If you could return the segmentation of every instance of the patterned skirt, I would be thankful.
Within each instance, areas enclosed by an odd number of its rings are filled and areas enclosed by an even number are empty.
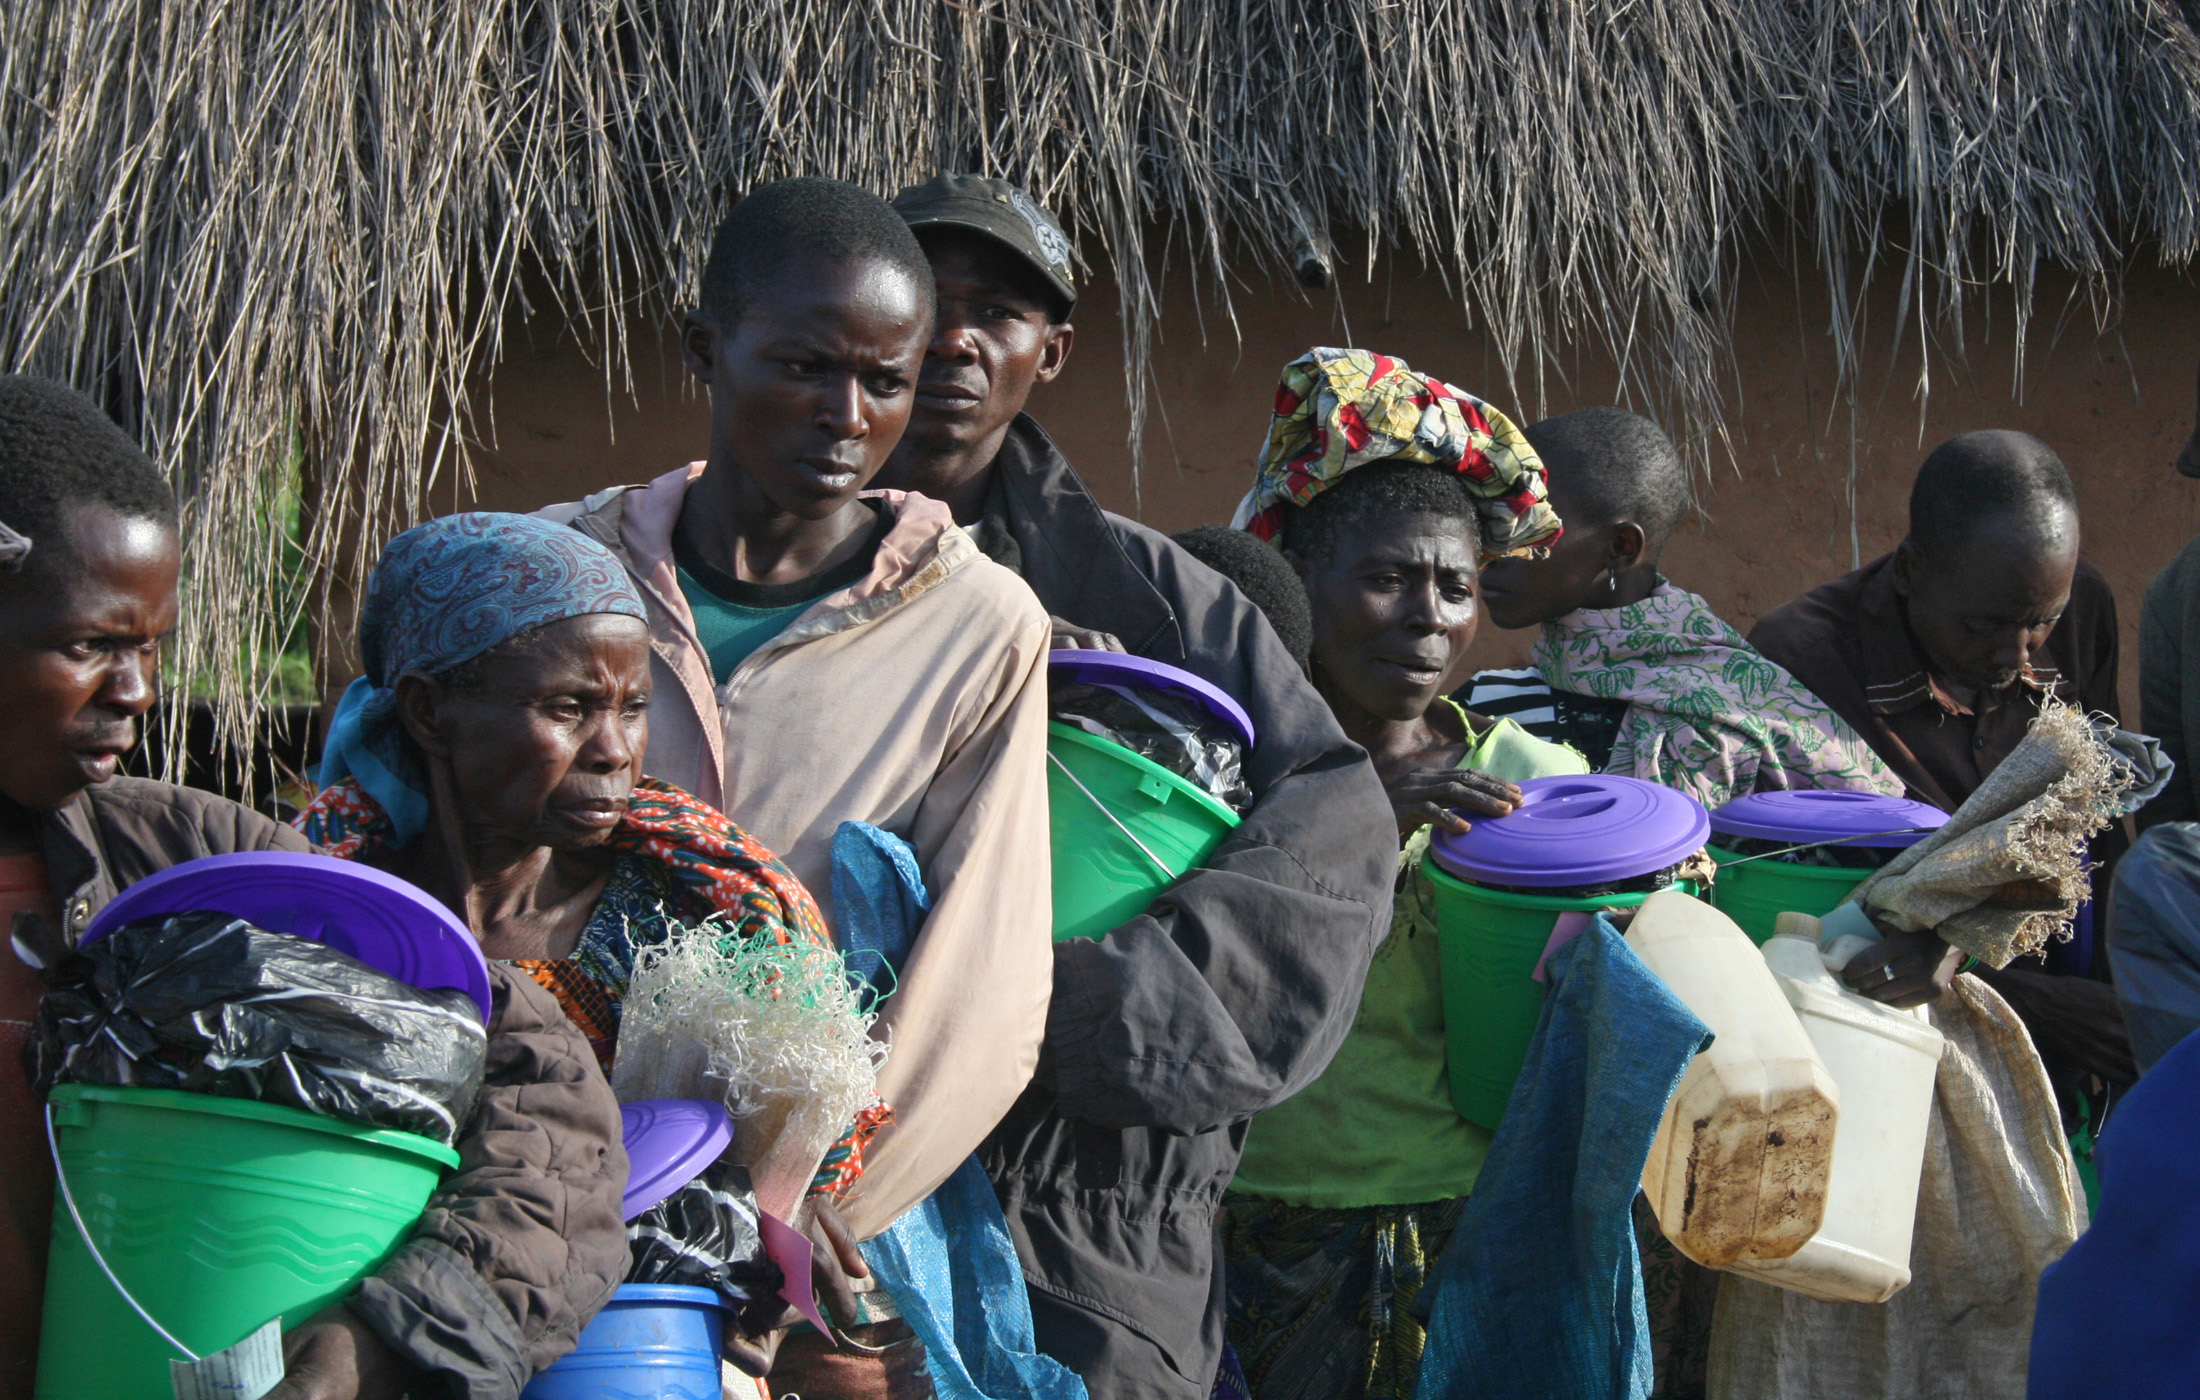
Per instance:
[[[1229,1341],[1254,1400],[1412,1400],[1427,1331],[1412,1307],[1463,1211],[1465,1199],[1347,1209],[1308,1208],[1233,1193],[1227,1199],[1223,1224]]]

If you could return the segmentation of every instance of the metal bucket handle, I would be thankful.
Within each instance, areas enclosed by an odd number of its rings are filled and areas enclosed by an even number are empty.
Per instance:
[[[197,1362],[204,1359],[165,1329],[135,1298],[107,1263],[82,1219],[67,1180],[56,1138],[54,1108],[50,1101],[45,1107],[45,1129],[61,1198],[91,1258],[120,1296],[142,1320],[169,1344],[191,1361]]]
[[[1047,756],[1049,761],[1128,839],[1171,881],[1179,878],[1180,872],[1174,871],[1137,837],[1100,798],[1093,794],[1051,750]]]

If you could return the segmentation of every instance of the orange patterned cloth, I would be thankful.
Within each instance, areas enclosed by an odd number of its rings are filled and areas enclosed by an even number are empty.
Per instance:
[[[668,912],[691,922],[715,913],[727,916],[742,935],[769,934],[782,943],[799,937],[819,947],[834,947],[812,895],[776,856],[720,812],[678,788],[650,777],[636,782],[626,814],[608,842],[610,850],[642,857],[665,869],[684,898]],[[323,790],[293,824],[319,847],[340,858],[353,859],[388,842],[395,829],[378,802],[355,780],[347,779]]]
[[[645,777],[636,783],[624,818],[607,843],[620,856],[572,957],[516,960],[512,964],[555,996],[571,1021],[589,1038],[608,1077],[614,1063],[620,1011],[636,949],[665,936],[669,921],[691,925],[716,916],[727,935],[836,947],[807,888],[765,847],[720,812],[673,785]],[[312,842],[338,858],[357,859],[391,841],[395,827],[374,797],[354,779],[346,779],[324,790],[294,823]],[[828,1154],[811,1189],[841,1195],[862,1173],[864,1148],[892,1113],[882,1101],[858,1116],[850,1131]]]

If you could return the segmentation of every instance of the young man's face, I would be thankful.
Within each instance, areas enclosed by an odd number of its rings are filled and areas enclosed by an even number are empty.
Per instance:
[[[2058,506],[2055,521],[2046,524],[2005,519],[1984,521],[1945,557],[1925,558],[1905,541],[1896,558],[1896,588],[1905,598],[1909,627],[1933,675],[1946,682],[1972,690],[1995,691],[2015,683],[2044,644],[2068,603],[2079,553],[2079,531],[2075,513]]]
[[[1068,323],[1056,321],[1039,277],[1012,250],[995,240],[968,230],[935,227],[919,231],[920,239],[933,266],[938,306],[908,429],[888,474],[895,485],[939,495],[960,482],[934,479],[944,470],[962,478],[990,464],[990,452],[973,451],[996,441],[1025,405],[1034,386],[1055,379],[1066,362],[1075,334]]]
[[[712,461],[736,465],[769,511],[819,521],[846,507],[877,475],[907,424],[931,318],[923,287],[901,270],[877,260],[798,264],[754,294],[732,325],[721,327],[691,316],[682,341],[689,369],[709,384],[712,401]]]
[[[118,514],[105,506],[86,505],[76,509],[60,539],[36,541],[25,574],[0,580],[0,770],[0,796],[31,813],[59,808],[83,788],[110,779],[137,738],[136,722],[154,703],[161,640],[176,624],[180,553],[176,532],[168,525]]]

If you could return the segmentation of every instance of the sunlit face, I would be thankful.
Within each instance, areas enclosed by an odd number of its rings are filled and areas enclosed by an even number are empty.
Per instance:
[[[879,260],[800,263],[751,298],[728,327],[691,316],[682,340],[687,364],[711,388],[712,460],[733,463],[767,510],[812,520],[824,520],[848,505],[876,477],[907,426],[931,321],[926,289],[902,269]]]
[[[0,793],[27,811],[52,811],[84,788],[110,779],[137,738],[137,720],[155,703],[162,639],[176,626],[180,547],[174,527],[89,504],[74,510],[60,539],[37,541],[26,573],[0,581],[0,754]]]
[[[1548,490],[1548,502],[1564,524],[1563,533],[1540,559],[1508,556],[1490,560],[1481,568],[1480,593],[1489,620],[1503,629],[1534,627],[1580,609],[1611,604],[1613,569],[1634,566],[1644,545],[1639,526],[1619,524],[1561,485],[1562,472],[1554,462]]]
[[[950,469],[965,477],[989,465],[987,460],[959,455],[1001,433],[1026,405],[1033,386],[1051,381],[1066,363],[1074,333],[1068,324],[1054,321],[1051,304],[1035,272],[1001,242],[967,230],[929,227],[918,234],[934,270],[937,312],[907,432],[886,473],[888,483],[946,498],[962,481],[938,479],[940,470]]]
[[[1327,559],[1297,560],[1308,595],[1313,621],[1312,673],[1324,693],[1381,718],[1406,722],[1420,717],[1435,702],[1449,674],[1473,640],[1477,626],[1475,590],[1477,543],[1473,523],[1420,514],[1391,514],[1372,518],[1341,530]]]
[[[414,676],[400,681],[400,709],[414,742],[448,762],[460,821],[469,836],[569,851],[603,844],[616,828],[626,809],[647,748],[650,686],[648,632],[641,619],[598,613],[546,625],[518,649],[485,657],[473,665],[474,682],[455,687]]]

